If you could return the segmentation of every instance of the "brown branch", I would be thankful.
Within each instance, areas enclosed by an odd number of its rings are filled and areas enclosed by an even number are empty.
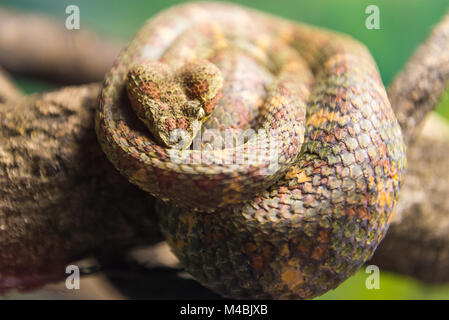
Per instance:
[[[405,140],[408,146],[420,132],[421,123],[429,112],[435,108],[439,100],[448,86],[449,82],[449,12],[436,27],[431,35],[416,51],[403,70],[395,79],[388,92],[391,103],[402,129]]]
[[[438,283],[449,281],[449,171],[446,166],[449,159],[449,123],[435,115],[424,121],[428,115],[436,106],[448,87],[449,79],[449,13],[435,28],[429,38],[417,50],[402,72],[401,71],[389,89],[389,97],[403,131],[404,138],[408,146],[407,156],[408,164],[406,180],[402,189],[396,216],[386,236],[371,261],[384,269],[408,275],[425,282]]]
[[[14,100],[0,106],[0,291],[13,287],[29,288],[64,276],[65,265],[73,260],[93,254],[113,254],[128,247],[161,240],[159,231],[152,219],[153,200],[126,180],[112,167],[99,147],[94,129],[94,112],[100,87],[99,83],[77,87],[69,87],[53,92]]]
[[[385,269],[408,275],[425,282],[440,283],[449,281],[449,172],[448,168],[449,154],[449,123],[435,114],[428,118],[423,131],[414,144],[408,151],[408,167],[406,181],[401,192],[397,213],[384,240],[380,245],[371,262]]]
[[[82,30],[67,30],[63,21],[32,14],[26,14],[0,9],[0,66],[11,72],[42,77],[64,83],[71,83],[76,84],[102,80],[106,72],[111,66],[122,46],[121,42],[103,39],[88,31]]]
[[[0,103],[3,103],[9,100],[15,99],[20,97],[21,95],[20,91],[19,90],[13,83],[6,72],[0,68]]]

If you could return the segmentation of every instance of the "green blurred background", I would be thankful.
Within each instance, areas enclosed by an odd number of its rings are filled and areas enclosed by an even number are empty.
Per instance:
[[[347,33],[365,43],[371,51],[378,65],[385,85],[389,85],[395,75],[404,65],[414,50],[428,35],[432,28],[442,17],[449,8],[449,0],[306,0],[278,1],[258,0],[248,0],[244,1],[231,1],[295,20],[302,21]],[[81,28],[91,28],[104,35],[127,39],[131,38],[144,21],[161,10],[184,1],[166,0],[130,0],[126,1],[112,0],[99,0],[95,1],[83,0],[42,0],[38,1],[26,0],[0,0],[0,6],[47,14],[61,19],[61,27],[64,27],[65,11],[66,6],[73,4],[80,6]],[[338,288],[326,294],[318,299],[449,299],[449,285],[427,286],[405,277],[381,271],[380,290],[368,290],[365,286],[366,279],[369,275],[364,273],[364,267],[355,276],[349,279]],[[25,92],[31,93],[54,87],[53,84],[22,77],[15,79]],[[375,4],[380,8],[380,30],[369,30],[365,28],[365,20],[368,16],[365,12],[366,6]],[[449,118],[449,95],[447,95],[440,104],[437,111]]]

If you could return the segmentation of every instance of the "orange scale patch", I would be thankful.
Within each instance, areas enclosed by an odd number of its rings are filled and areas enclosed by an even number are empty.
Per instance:
[[[319,232],[318,241],[321,243],[328,243],[329,241],[329,234],[326,230],[322,230]]]
[[[360,219],[364,220],[369,219],[369,210],[368,212],[367,208],[362,208],[358,210],[358,215]]]
[[[321,260],[325,255],[328,251],[328,247],[326,246],[320,246],[316,248],[315,248],[312,253],[311,258],[317,260]]]
[[[180,118],[179,120],[178,118],[178,122],[177,127],[180,129],[187,129],[189,124],[188,125],[188,121],[184,118]]]
[[[164,126],[166,130],[171,130],[169,131],[176,129],[177,127],[177,125],[175,119],[171,118],[169,118],[165,120],[164,125]]]
[[[142,81],[139,86],[140,90],[144,93],[150,97],[155,100],[160,100],[160,90],[157,84],[152,81]]]

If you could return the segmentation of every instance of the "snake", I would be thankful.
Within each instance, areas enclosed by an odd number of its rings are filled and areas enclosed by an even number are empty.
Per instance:
[[[405,148],[400,127],[393,112],[375,62],[366,46],[347,35],[278,17],[234,4],[207,2],[194,2],[169,8],[147,21],[119,56],[105,78],[95,119],[95,126],[99,142],[109,161],[130,181],[157,199],[156,209],[158,222],[167,242],[188,273],[205,286],[225,297],[247,299],[311,299],[335,288],[368,261],[383,238],[393,217],[406,166]]]

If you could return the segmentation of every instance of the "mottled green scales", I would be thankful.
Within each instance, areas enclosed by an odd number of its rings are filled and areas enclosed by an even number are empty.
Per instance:
[[[132,182],[159,199],[158,211],[161,228],[168,242],[187,270],[204,285],[225,296],[236,298],[300,299],[314,297],[334,288],[357,270],[369,259],[384,236],[394,213],[405,168],[405,151],[400,129],[392,110],[375,64],[368,50],[358,42],[344,35],[271,16],[234,5],[222,3],[195,3],[174,7],[149,20],[121,55],[106,78],[96,119],[96,131],[105,153],[116,168]],[[235,160],[243,153],[254,155],[269,153],[267,145],[256,145],[252,136],[240,145],[209,152],[208,144],[204,142],[197,149],[189,145],[200,135],[217,129],[220,134],[229,129],[250,129],[275,132],[280,139],[276,149],[278,166],[268,174],[269,156],[256,164],[204,162],[209,156],[213,160]],[[174,163],[171,153],[180,142],[172,137],[172,130],[185,129],[189,136],[184,148],[191,163]],[[203,125],[192,127],[195,121]]]

